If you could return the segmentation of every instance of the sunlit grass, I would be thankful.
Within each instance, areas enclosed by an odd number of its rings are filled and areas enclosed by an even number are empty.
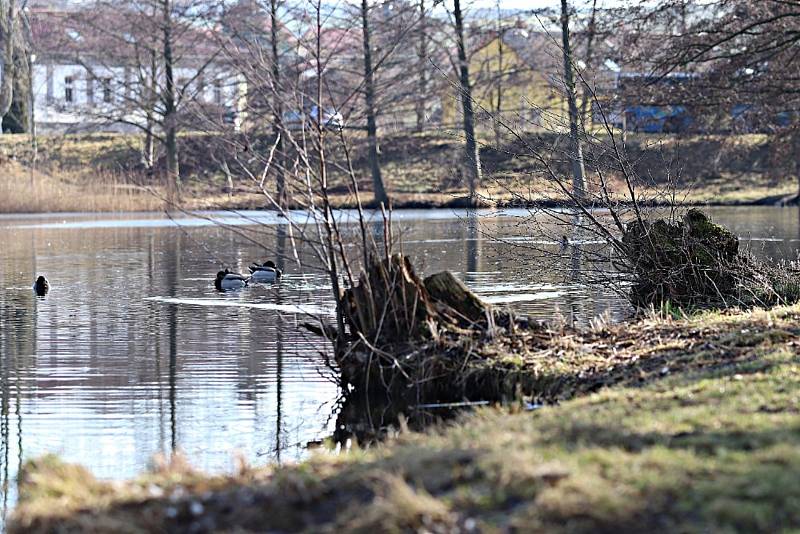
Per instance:
[[[4,164],[0,173],[0,213],[25,213],[81,211],[96,212],[127,211],[143,211],[159,209],[164,205],[156,196],[124,180],[105,173],[89,177],[80,173],[62,172],[56,177],[48,173],[31,171],[13,162]]]

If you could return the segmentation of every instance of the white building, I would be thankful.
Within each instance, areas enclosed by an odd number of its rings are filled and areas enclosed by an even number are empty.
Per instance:
[[[121,132],[138,130],[136,124],[144,124],[146,119],[141,90],[134,84],[132,68],[87,67],[83,65],[42,61],[37,57],[33,65],[34,120],[40,132],[116,131]],[[175,81],[177,89],[184,89],[186,107],[197,113],[213,113],[215,108],[218,113],[224,114],[226,122],[233,122],[237,128],[241,126],[242,114],[247,85],[235,74],[220,72],[204,72],[200,79],[195,69],[177,68],[175,72]]]
[[[112,56],[99,49],[104,41],[96,35],[82,35],[70,25],[69,14],[62,11],[41,10],[32,12],[31,17],[35,52],[32,71],[33,115],[39,132],[134,131],[146,123],[146,109],[158,109],[159,103],[151,88],[156,87],[155,95],[164,94],[165,78],[160,70],[156,75],[156,83],[152,84],[152,75],[145,73],[139,57],[126,58],[124,52],[115,49]],[[208,62],[207,58],[193,57],[175,67],[174,76],[180,121],[190,128],[193,122],[208,124],[208,119],[219,119],[238,128],[241,124],[246,95],[246,85],[242,77],[223,64]],[[104,46],[114,47],[113,42]]]

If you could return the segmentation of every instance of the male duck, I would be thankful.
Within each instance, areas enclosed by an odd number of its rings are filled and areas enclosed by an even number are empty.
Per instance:
[[[240,289],[247,285],[248,279],[240,274],[236,273],[231,273],[227,268],[223,271],[218,271],[215,281],[215,286],[218,291],[222,291]]]
[[[276,282],[282,275],[282,273],[270,259],[262,265],[254,264],[249,267],[251,274],[251,279],[256,282]]]
[[[49,284],[46,278],[40,275],[37,279],[33,287],[34,290],[37,296],[44,296],[48,293],[49,289]]]

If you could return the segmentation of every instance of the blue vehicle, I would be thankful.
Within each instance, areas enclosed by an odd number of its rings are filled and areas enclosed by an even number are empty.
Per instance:
[[[632,106],[625,109],[627,127],[629,130],[646,133],[680,133],[689,131],[693,128],[694,119],[684,106]]]
[[[771,133],[791,126],[793,120],[796,116],[792,111],[782,111],[766,110],[758,106],[750,104],[736,104],[731,110],[731,118],[735,131],[742,133]]]

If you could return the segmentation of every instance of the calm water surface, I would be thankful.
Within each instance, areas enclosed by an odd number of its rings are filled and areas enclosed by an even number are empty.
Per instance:
[[[311,313],[330,313],[329,283],[323,274],[286,262],[282,283],[223,295],[214,290],[212,280],[222,261],[243,272],[251,261],[264,258],[265,252],[250,240],[264,242],[270,249],[280,245],[273,231],[279,221],[268,214],[248,212],[244,217],[218,213],[234,231],[197,219],[179,219],[180,227],[162,214],[108,215],[0,216],[0,480],[4,513],[15,501],[17,471],[23,460],[51,452],[89,467],[96,476],[115,479],[133,476],[145,469],[154,455],[183,450],[197,467],[211,471],[231,470],[237,454],[256,464],[301,458],[307,442],[331,434],[338,391],[320,365],[326,346],[297,327]],[[559,313],[580,323],[607,311],[617,318],[629,313],[624,303],[610,292],[561,282],[562,277],[550,272],[537,249],[550,246],[530,239],[520,211],[498,216],[486,212],[477,217],[450,210],[397,212],[394,227],[403,233],[403,248],[424,274],[449,268],[486,299],[544,319]],[[756,254],[795,259],[800,238],[797,208],[731,208],[711,210],[715,218],[748,240]],[[46,298],[36,298],[30,288],[36,274],[45,274],[53,287]],[[312,251],[300,248],[300,257],[310,260]]]

